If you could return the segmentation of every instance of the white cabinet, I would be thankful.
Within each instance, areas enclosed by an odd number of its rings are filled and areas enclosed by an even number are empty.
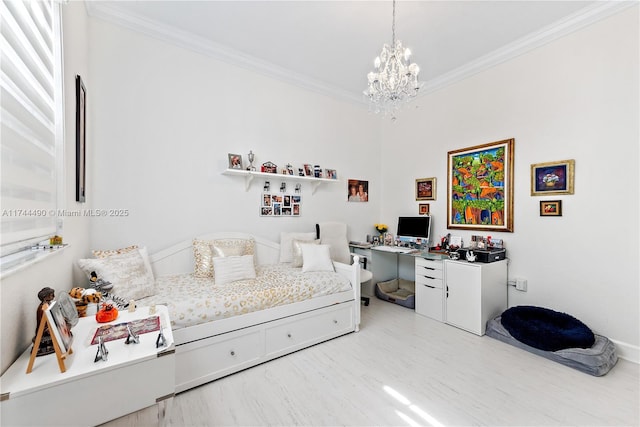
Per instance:
[[[439,260],[430,260],[419,257],[415,257],[415,288],[416,292],[415,301],[415,310],[417,314],[423,315],[432,318],[441,322],[444,321],[443,278],[443,262]]]
[[[506,260],[490,263],[470,263],[463,261],[444,260],[445,289],[445,322],[478,335],[484,335],[487,321],[504,311],[507,307],[507,265]]]
[[[73,329],[74,339],[70,356],[65,360],[66,372],[60,373],[55,354],[37,357],[31,373],[25,374],[30,357],[30,347],[1,377],[1,391],[0,424],[14,426],[56,425],[65,426],[71,425],[88,426],[97,425],[158,403],[160,420],[164,423],[165,404],[170,405],[175,392],[175,350],[168,311],[165,306],[157,306],[157,313],[167,343],[166,347],[156,348],[157,332],[139,334],[139,344],[125,344],[125,338],[104,343],[109,351],[107,360],[94,362],[98,346],[89,344],[99,324],[91,317],[82,317]],[[147,307],[139,307],[133,314],[124,310],[112,324],[118,324],[152,316]]]

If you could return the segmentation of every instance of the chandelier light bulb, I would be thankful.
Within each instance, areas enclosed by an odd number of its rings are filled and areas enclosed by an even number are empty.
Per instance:
[[[381,60],[379,56],[377,56],[374,61],[374,65],[376,69],[379,69],[381,64]]]
[[[412,53],[410,49],[408,48],[406,48],[404,52],[404,57],[405,61],[408,61]]]

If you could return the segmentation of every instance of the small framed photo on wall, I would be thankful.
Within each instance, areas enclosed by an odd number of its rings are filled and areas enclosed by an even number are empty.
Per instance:
[[[426,178],[416,179],[416,189],[415,189],[417,201],[428,200],[436,200],[435,196],[436,192],[436,178],[434,177],[432,178]]]
[[[562,216],[562,200],[554,200],[552,201],[540,201],[540,216]]]
[[[430,208],[429,204],[425,203],[420,203],[419,206],[419,214],[422,215],[428,215],[430,212]]]

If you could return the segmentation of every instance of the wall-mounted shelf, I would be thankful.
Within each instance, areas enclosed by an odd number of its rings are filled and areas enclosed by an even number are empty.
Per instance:
[[[222,175],[239,176],[245,176],[245,191],[248,191],[254,178],[276,181],[288,181],[309,182],[312,186],[312,195],[318,186],[323,183],[336,183],[340,181],[336,179],[320,178],[307,176],[287,175],[262,172],[231,169],[224,170]]]

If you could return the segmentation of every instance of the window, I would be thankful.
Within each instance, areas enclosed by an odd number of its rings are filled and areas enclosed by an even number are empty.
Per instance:
[[[0,5],[0,49],[2,60],[0,64],[1,150],[1,256],[18,252],[57,233],[57,212],[62,198],[63,118],[61,33],[59,4],[54,0],[40,1],[3,1]]]

